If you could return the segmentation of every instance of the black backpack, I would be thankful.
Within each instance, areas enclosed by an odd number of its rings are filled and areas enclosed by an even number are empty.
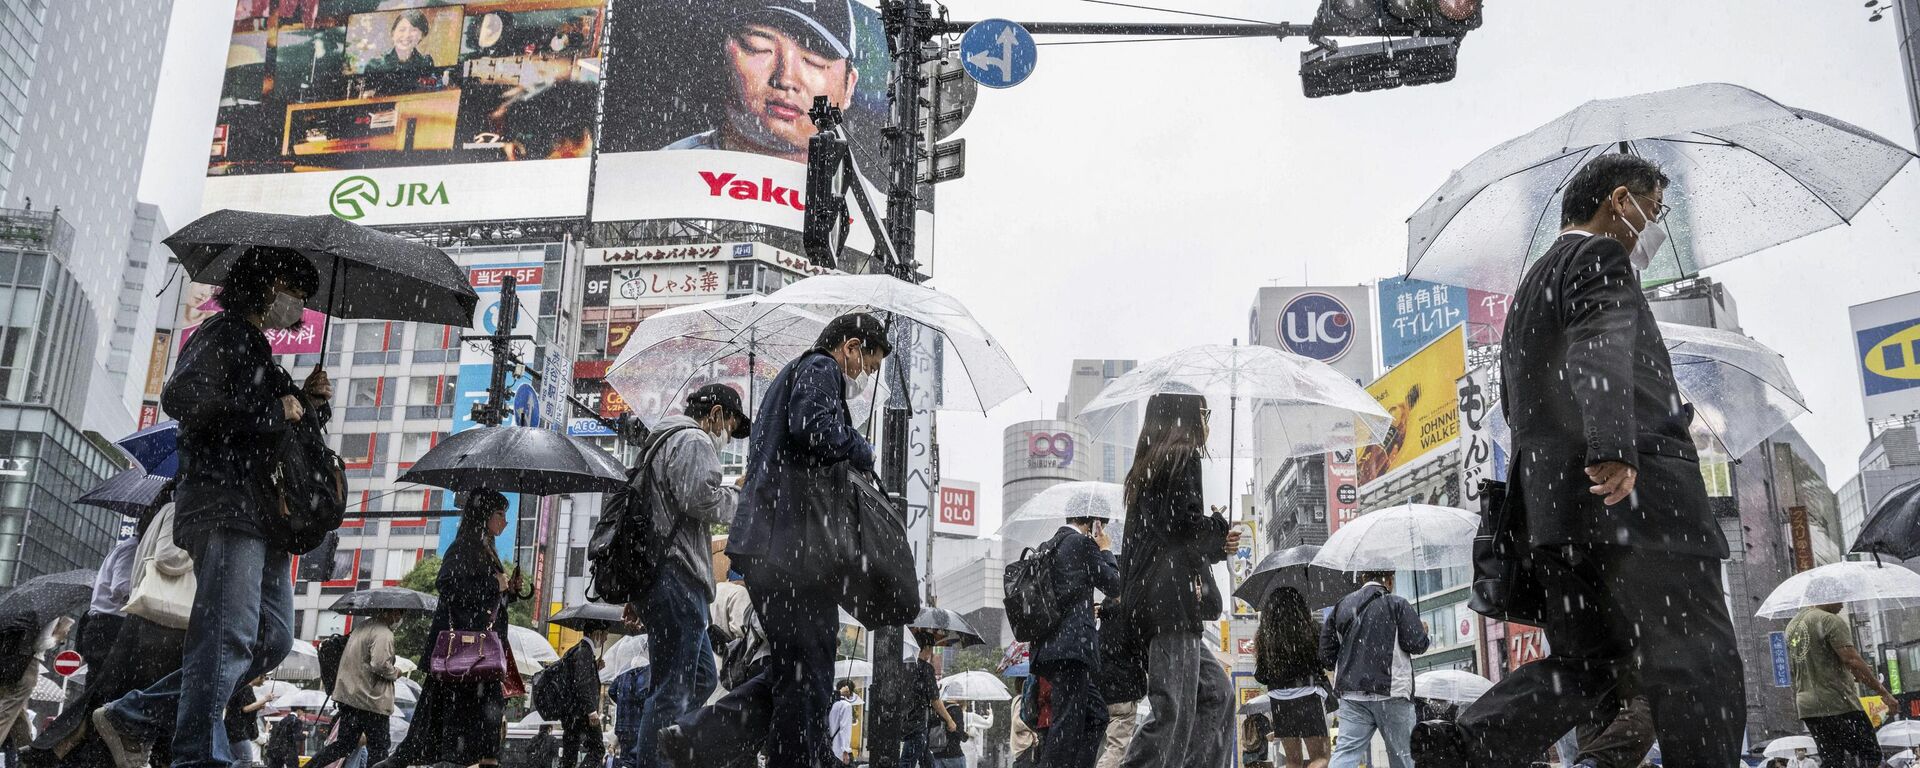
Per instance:
[[[628,474],[628,482],[620,489],[608,495],[588,546],[589,573],[590,579],[587,594],[590,600],[618,605],[638,602],[645,599],[656,582],[669,537],[656,526],[651,465],[658,450],[669,436],[696,427],[682,426],[650,435],[643,448],[641,458]]]
[[[321,681],[325,692],[331,697],[348,641],[348,635],[336,633],[324,639],[317,647]]]
[[[531,688],[530,702],[534,710],[547,718],[566,718],[572,715],[573,703],[567,695],[572,686],[568,685],[569,666],[564,664],[554,664],[542,670],[534,676]]]
[[[1025,549],[1020,559],[1006,566],[1003,583],[1006,617],[1013,631],[1015,639],[1022,642],[1035,642],[1051,637],[1064,619],[1065,611],[1053,565],[1055,550],[1050,543],[1037,550]]]
[[[338,453],[328,447],[315,419],[302,419],[283,432],[274,451],[274,465],[270,477],[275,499],[262,520],[267,539],[291,554],[298,555],[314,550],[325,542],[328,534],[340,527],[345,516],[347,488],[344,463]]]

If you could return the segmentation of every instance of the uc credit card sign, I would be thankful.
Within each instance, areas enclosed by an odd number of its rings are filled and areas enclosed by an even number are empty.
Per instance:
[[[1920,412],[1920,292],[1850,307],[1851,321],[1866,416],[1871,419],[1898,417]]]

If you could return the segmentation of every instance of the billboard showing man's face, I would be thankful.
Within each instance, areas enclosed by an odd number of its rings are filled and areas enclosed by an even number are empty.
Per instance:
[[[880,132],[890,111],[884,86],[890,64],[879,14],[857,0],[623,0],[609,36],[614,55],[608,63],[594,219],[708,218],[750,221],[799,230],[808,142],[817,132],[809,113],[818,97],[843,110],[844,128],[864,175],[879,176],[885,143]]]

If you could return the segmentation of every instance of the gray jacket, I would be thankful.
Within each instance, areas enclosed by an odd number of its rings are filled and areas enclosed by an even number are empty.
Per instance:
[[[1323,665],[1336,670],[1334,681],[1337,693],[1412,698],[1410,658],[1426,652],[1431,640],[1413,606],[1401,597],[1386,592],[1377,584],[1370,583],[1342,599],[1334,608],[1321,633],[1320,652]],[[1395,664],[1400,653],[1406,655],[1401,672],[1407,677],[1404,691],[1395,691]],[[1343,654],[1346,636],[1351,630],[1353,647]],[[1364,605],[1364,613],[1356,615]]]
[[[653,429],[656,433],[684,426],[694,427],[669,436],[657,449],[651,466],[655,494],[654,507],[664,518],[656,518],[656,525],[671,525],[666,566],[678,568],[683,575],[691,576],[703,591],[703,601],[711,602],[714,596],[710,526],[715,523],[728,524],[732,522],[737,504],[737,489],[723,482],[718,452],[711,436],[697,427],[697,422],[689,416],[675,415],[660,421]]]

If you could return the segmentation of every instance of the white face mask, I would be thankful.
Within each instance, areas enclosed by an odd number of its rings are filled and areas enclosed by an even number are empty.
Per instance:
[[[1629,255],[1630,261],[1636,271],[1643,271],[1648,267],[1654,254],[1658,252],[1666,240],[1667,232],[1665,227],[1649,218],[1635,196],[1630,195],[1630,200],[1645,222],[1645,226],[1636,232],[1637,238],[1636,245]]]
[[[842,375],[846,382],[847,392],[847,397],[851,399],[861,397],[865,392],[869,381],[871,377],[869,373],[863,372],[859,377]]]
[[[294,295],[276,290],[275,297],[266,314],[265,326],[271,328],[291,328],[303,318],[304,302]]]

